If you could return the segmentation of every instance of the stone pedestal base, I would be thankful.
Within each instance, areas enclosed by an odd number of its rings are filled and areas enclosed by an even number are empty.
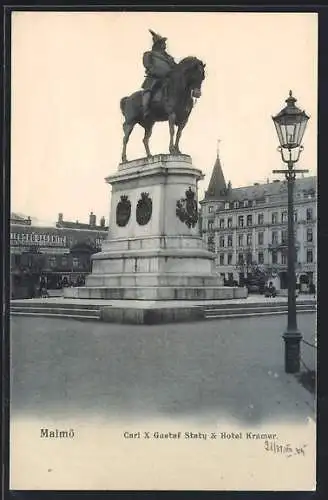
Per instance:
[[[92,256],[92,272],[87,278],[85,287],[65,289],[64,296],[73,298],[94,299],[167,300],[210,300],[235,298],[234,289],[223,287],[222,279],[214,270],[214,254],[206,249],[200,235],[198,223],[197,183],[203,176],[202,172],[193,166],[189,156],[158,155],[149,159],[145,158],[119,165],[118,172],[106,180],[112,185],[111,209],[108,239],[103,243],[102,251]]]
[[[248,294],[242,289],[235,287],[227,287],[219,286],[215,287],[205,286],[195,286],[191,287],[181,286],[165,286],[120,286],[114,287],[102,286],[88,287],[72,288],[64,288],[64,297],[68,298],[87,299],[104,299],[111,300],[115,299],[122,300],[145,300],[152,301],[175,300],[216,300],[240,298],[238,293],[241,289],[245,298]]]

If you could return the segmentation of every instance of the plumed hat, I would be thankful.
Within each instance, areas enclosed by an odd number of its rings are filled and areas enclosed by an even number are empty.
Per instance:
[[[149,30],[151,34],[153,39],[153,43],[157,43],[161,41],[166,41],[167,39],[166,37],[162,37],[162,36],[156,33],[150,29]]]

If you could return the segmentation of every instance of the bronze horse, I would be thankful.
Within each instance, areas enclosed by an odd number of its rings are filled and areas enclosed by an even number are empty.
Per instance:
[[[120,103],[120,107],[125,119],[123,124],[124,136],[123,141],[122,162],[127,162],[126,151],[126,147],[131,133],[135,125],[138,124],[144,128],[145,132],[143,141],[147,156],[150,157],[149,140],[155,122],[164,121],[169,121],[170,139],[169,148],[170,154],[181,154],[179,150],[179,142],[183,128],[185,127],[194,104],[194,99],[201,97],[201,86],[205,76],[205,64],[195,57],[187,57],[180,61],[164,80],[163,84],[159,90],[153,95],[150,107],[150,114],[145,118],[143,114],[142,97],[142,91],[135,92],[129,96],[121,99]],[[175,126],[177,126],[177,131],[175,141],[174,140]]]

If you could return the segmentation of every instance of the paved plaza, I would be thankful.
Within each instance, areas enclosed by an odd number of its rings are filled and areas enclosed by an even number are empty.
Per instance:
[[[230,415],[241,420],[258,422],[273,418],[290,418],[303,420],[313,415],[313,396],[300,385],[294,376],[285,374],[283,367],[284,353],[281,335],[286,325],[286,316],[225,320],[152,326],[121,325],[60,319],[11,317],[12,380],[12,414],[24,413],[35,414],[66,414],[80,412],[115,416],[126,413],[164,415],[169,417],[195,415],[204,416],[212,414]],[[307,342],[314,344],[316,314],[299,314],[299,326]],[[302,343],[302,358],[308,368],[315,367],[315,349]]]

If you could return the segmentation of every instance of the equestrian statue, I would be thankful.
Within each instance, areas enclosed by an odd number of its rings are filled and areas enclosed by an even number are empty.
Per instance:
[[[171,154],[180,154],[179,143],[182,131],[187,122],[195,101],[201,96],[201,86],[205,76],[205,64],[195,57],[186,57],[178,63],[166,51],[166,38],[150,30],[153,40],[152,50],[144,53],[143,58],[143,64],[146,70],[145,79],[141,90],[121,99],[120,106],[124,119],[123,127],[124,135],[123,141],[122,162],[127,162],[126,149],[129,138],[134,127],[137,123],[144,128],[145,132],[143,141],[147,156],[150,157],[149,140],[155,122],[168,121],[170,134],[169,150]],[[176,137],[174,142],[175,126],[177,127]]]

